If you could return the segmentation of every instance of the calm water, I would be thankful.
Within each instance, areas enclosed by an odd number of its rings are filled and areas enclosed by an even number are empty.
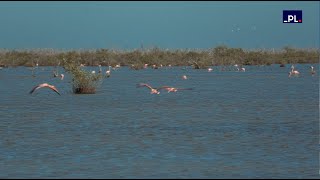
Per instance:
[[[247,66],[246,72],[222,71],[216,66],[212,72],[179,67],[168,69],[148,69],[136,71],[124,67],[112,72],[111,77],[105,80],[96,94],[86,95],[75,95],[71,93],[70,76],[65,73],[65,79],[52,78],[52,67],[40,67],[33,79],[30,69],[23,67],[0,69],[0,178],[319,178],[319,64],[315,65],[316,75],[311,77],[309,65],[297,64],[296,68],[301,72],[301,77],[289,77],[290,65],[280,69],[279,65],[265,66]],[[159,95],[151,94],[147,88],[136,88],[136,84],[141,82],[148,83],[155,87],[166,85],[183,88],[194,88],[193,90],[170,93],[163,91]],[[56,86],[61,93],[61,97],[47,88],[40,89],[32,95],[27,94],[36,84],[47,82]],[[183,74],[188,76],[187,80],[180,79]],[[98,68],[88,67],[96,72]]]

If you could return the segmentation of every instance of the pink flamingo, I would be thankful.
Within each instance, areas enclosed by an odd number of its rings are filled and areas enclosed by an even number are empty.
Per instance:
[[[179,90],[192,90],[192,88],[176,88],[168,86],[163,86],[159,88],[158,89],[158,90],[165,89],[169,92],[167,93],[172,92],[177,92]]]
[[[140,83],[136,85],[138,86],[136,87],[146,87],[150,89],[151,90],[150,94],[160,94],[160,93],[157,89],[153,88],[149,85],[145,83]]]
[[[46,87],[51,89],[56,92],[56,93],[60,95],[60,94],[56,88],[55,86],[45,83],[41,84],[40,84],[34,87],[29,93],[32,94],[35,90]]]
[[[289,77],[291,77],[293,75],[298,75],[301,73],[298,71],[293,69],[295,69],[294,65],[293,64],[291,67],[291,71],[289,73]]]

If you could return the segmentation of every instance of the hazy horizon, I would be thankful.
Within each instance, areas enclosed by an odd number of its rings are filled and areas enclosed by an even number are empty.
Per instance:
[[[0,20],[2,24],[0,31],[0,49],[43,49],[47,48],[64,50],[77,49],[98,49],[102,48],[131,50],[133,49],[157,47],[163,49],[207,49],[222,45],[246,49],[259,49],[263,48],[270,49],[278,49],[287,46],[298,48],[319,48],[319,1],[299,2],[258,1],[254,2],[242,1],[237,2],[225,1],[197,2],[193,1],[179,2],[112,2],[84,1],[74,2],[52,2],[0,2]],[[282,10],[303,10],[303,22],[299,24],[286,24],[282,22]]]

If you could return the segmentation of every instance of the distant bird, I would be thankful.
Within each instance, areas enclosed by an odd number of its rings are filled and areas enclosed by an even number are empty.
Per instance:
[[[312,75],[316,73],[316,71],[315,71],[313,66],[310,66],[311,70],[311,73]]]
[[[64,78],[64,74],[60,74],[61,80],[65,79]]]
[[[297,75],[301,74],[297,71],[292,71],[294,72],[289,72],[289,77],[291,77],[293,75]]]
[[[241,71],[245,72],[245,68],[241,68]]]
[[[56,70],[54,70],[53,73],[53,77],[58,77],[58,74]]]
[[[99,66],[99,70],[98,73],[102,73],[101,65],[97,65]]]
[[[293,75],[298,75],[301,73],[298,71],[293,69],[295,69],[294,65],[293,64],[291,67],[291,72],[289,72],[289,77],[291,77]]]
[[[163,86],[157,89],[158,90],[164,89],[168,91],[168,93],[171,92],[177,92],[179,90],[191,90],[194,88],[176,88],[168,86]]]
[[[186,77],[188,76],[184,75],[183,74],[182,79],[186,80],[188,78]]]
[[[92,70],[92,74],[95,74],[97,72],[93,71]]]
[[[106,76],[109,77],[110,77],[111,73],[111,66],[109,66],[109,68],[106,72]]]
[[[47,84],[48,83],[42,83],[44,84],[40,84],[34,87],[29,93],[32,94],[35,90],[45,87],[49,88],[56,92],[56,93],[60,95],[60,94],[56,88],[55,86]]]
[[[149,85],[145,83],[139,83],[138,85],[137,83],[137,88],[140,87],[146,87],[150,89],[151,90],[150,94],[160,94],[160,92],[155,88],[153,88]]]
[[[289,77],[291,77],[293,75],[299,75],[301,73],[299,71],[291,69],[293,70],[289,72]]]
[[[212,68],[208,68],[208,72],[211,72],[213,69]]]
[[[148,64],[144,64],[144,67],[142,68],[146,69],[148,66]]]

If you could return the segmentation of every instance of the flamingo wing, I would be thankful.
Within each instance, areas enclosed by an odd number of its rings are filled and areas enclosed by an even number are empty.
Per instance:
[[[61,95],[58,91],[54,86],[51,86],[47,84],[41,84],[36,86],[28,93],[32,94],[35,90],[45,87],[49,88],[56,92],[57,94]]]
[[[193,90],[193,88],[177,88],[177,90]]]
[[[41,88],[41,86],[39,85],[35,86],[29,93],[31,94],[36,90]]]
[[[169,86],[163,86],[159,88],[156,89],[159,90],[164,89],[173,88]]]
[[[145,83],[141,83],[137,84],[137,87],[144,87],[145,86],[149,88],[149,89],[153,89],[151,86]]]
[[[57,94],[61,95],[58,91],[54,86],[45,86],[51,89],[57,93]]]

